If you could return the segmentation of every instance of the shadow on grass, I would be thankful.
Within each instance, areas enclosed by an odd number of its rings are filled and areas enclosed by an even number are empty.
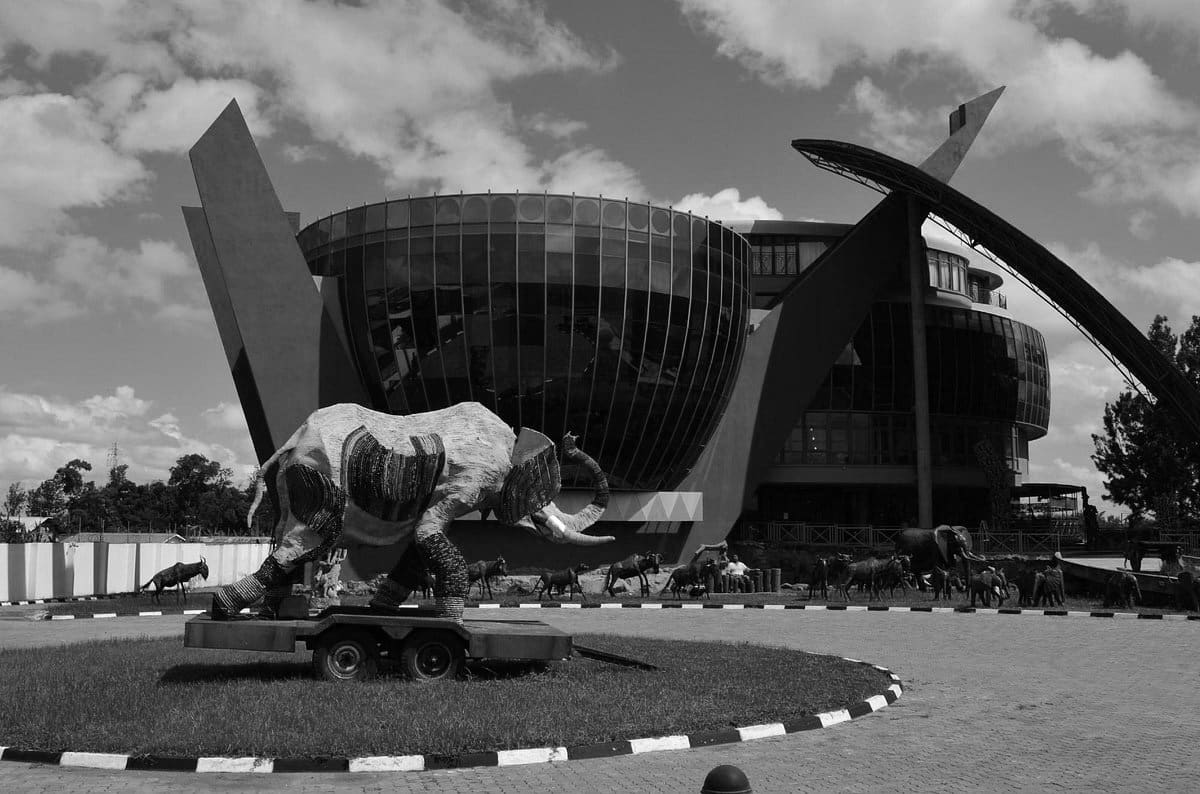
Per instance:
[[[279,662],[275,663],[205,664],[182,664],[168,668],[159,679],[161,685],[182,685],[229,681],[262,681],[266,682],[300,678],[315,678],[310,664]]]
[[[159,677],[159,684],[168,686],[240,681],[272,682],[295,679],[321,680],[310,664],[291,662],[255,663],[230,664],[180,664],[169,668]],[[536,661],[470,661],[464,666],[463,679],[480,681],[501,681],[554,673],[557,663]],[[397,662],[381,658],[378,678],[406,679]]]

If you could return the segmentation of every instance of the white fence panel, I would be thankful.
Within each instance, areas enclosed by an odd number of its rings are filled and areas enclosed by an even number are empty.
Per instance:
[[[212,544],[191,543],[56,543],[0,544],[0,601],[17,601],[134,592],[158,572],[179,562],[192,563],[204,558],[210,570],[209,579],[194,579],[189,584],[194,588],[230,584],[257,570],[271,550],[269,543]]]

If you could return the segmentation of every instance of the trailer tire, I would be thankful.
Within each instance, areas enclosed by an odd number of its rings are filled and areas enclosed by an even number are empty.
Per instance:
[[[378,644],[374,638],[365,632],[357,631],[335,633],[327,638],[323,638],[314,652],[313,662],[317,672],[324,679],[330,681],[363,681],[374,677],[378,670]]]
[[[456,678],[461,671],[465,658],[465,649],[461,639],[453,633],[444,631],[416,631],[405,638],[401,652],[401,663],[405,672],[415,682],[426,682]]]

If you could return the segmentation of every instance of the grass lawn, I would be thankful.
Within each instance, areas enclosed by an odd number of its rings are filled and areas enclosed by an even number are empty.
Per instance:
[[[844,707],[885,691],[891,682],[880,670],[834,657],[742,644],[659,641],[602,635],[576,635],[577,643],[648,661],[663,669],[650,672],[578,658],[551,664],[546,672],[472,666],[468,679],[416,685],[395,673],[362,683],[331,683],[314,678],[307,651],[290,655],[185,649],[178,639],[102,641],[51,648],[0,651],[0,746],[53,751],[66,750],[180,756],[348,757],[411,754],[451,754],[527,747],[564,746],[719,729],[787,720]]]

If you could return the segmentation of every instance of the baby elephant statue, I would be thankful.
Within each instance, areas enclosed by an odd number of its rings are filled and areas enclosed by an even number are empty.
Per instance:
[[[1003,603],[1010,595],[1007,580],[1003,571],[997,571],[990,567],[971,577],[969,584],[971,606],[975,608],[977,596],[984,607],[990,608],[993,595],[997,600],[997,608],[1002,607]]]
[[[474,511],[494,511],[499,520],[554,542],[596,546],[615,538],[583,534],[604,512],[609,497],[607,478],[591,458],[577,448],[570,433],[563,439],[563,457],[586,468],[595,482],[592,502],[573,514],[564,513],[553,502],[562,485],[555,445],[542,434],[523,427],[518,435],[499,417],[478,403],[469,402],[432,412],[400,416],[376,412],[355,404],[340,404],[316,410],[258,471],[256,493],[247,521],[251,522],[265,492],[276,510],[276,548],[256,572],[214,594],[211,616],[227,620],[262,597],[265,615],[271,615],[309,561],[320,559],[341,543],[401,547],[405,550],[370,602],[373,609],[394,609],[424,583],[427,571],[435,574],[434,605],[440,615],[460,621],[468,588],[468,567],[458,548],[447,539],[445,530],[452,521]]]
[[[1124,571],[1115,571],[1106,579],[1103,606],[1108,607],[1120,606],[1128,609],[1141,603],[1140,587],[1136,577],[1131,573]]]

